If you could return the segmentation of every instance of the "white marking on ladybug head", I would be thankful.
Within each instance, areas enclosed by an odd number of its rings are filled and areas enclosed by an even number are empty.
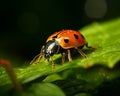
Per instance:
[[[53,43],[48,47],[47,52],[47,53],[51,53],[52,48],[55,46],[55,43]]]

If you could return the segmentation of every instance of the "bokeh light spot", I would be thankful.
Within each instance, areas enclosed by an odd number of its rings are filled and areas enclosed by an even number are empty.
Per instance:
[[[85,9],[86,15],[90,18],[96,19],[103,18],[105,15],[107,11],[107,4],[105,0],[87,0],[85,4]]]

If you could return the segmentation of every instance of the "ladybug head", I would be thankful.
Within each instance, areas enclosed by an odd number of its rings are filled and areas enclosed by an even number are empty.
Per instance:
[[[60,53],[61,46],[54,40],[51,40],[47,42],[44,46],[43,51],[42,49],[42,54],[43,54],[45,59],[49,60],[50,56],[54,56],[52,55]]]

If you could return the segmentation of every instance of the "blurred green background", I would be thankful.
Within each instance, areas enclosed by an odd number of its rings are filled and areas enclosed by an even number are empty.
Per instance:
[[[0,1],[0,21],[1,25],[0,30],[0,56],[4,58],[4,54],[22,59],[23,60],[31,60],[35,55],[39,53],[41,47],[44,43],[49,35],[54,32],[57,31],[64,29],[73,29],[78,30],[83,27],[93,22],[97,21],[105,21],[116,18],[120,16],[120,0],[4,0]]]

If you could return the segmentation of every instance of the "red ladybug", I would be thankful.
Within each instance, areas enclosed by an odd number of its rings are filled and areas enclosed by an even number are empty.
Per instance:
[[[93,48],[91,47],[89,47],[87,42],[86,41],[84,37],[80,32],[73,30],[61,30],[63,31],[56,32],[50,36],[48,38],[46,41],[45,45],[43,45],[39,56],[39,62],[43,57],[48,60],[51,59],[52,63],[52,65],[53,69],[55,65],[51,57],[52,56],[55,54],[57,54],[61,53],[62,55],[62,64],[64,64],[65,60],[65,55],[68,54],[68,59],[70,63],[72,60],[72,59],[70,51],[72,49],[76,49],[84,58],[88,57],[80,50],[85,46],[89,48]]]

